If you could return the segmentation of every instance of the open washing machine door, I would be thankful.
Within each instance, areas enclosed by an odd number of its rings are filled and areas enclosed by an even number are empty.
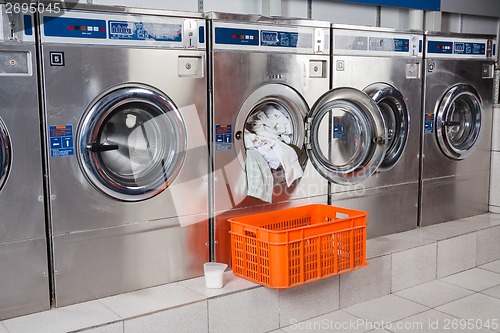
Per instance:
[[[187,144],[186,137],[186,130],[181,114],[173,102],[161,92],[151,87],[140,84],[126,84],[111,89],[100,95],[84,114],[78,130],[78,158],[84,174],[95,188],[116,199],[126,201],[140,201],[154,196],[169,186],[178,174],[184,162]]]
[[[440,102],[437,110],[436,125],[436,134],[439,147],[446,156],[452,159],[461,160],[469,156],[474,151],[478,144],[481,132],[481,125],[484,111],[481,98],[477,90],[471,84],[456,84],[447,90]]]
[[[374,83],[362,90],[369,95],[377,104],[382,114],[387,130],[387,146],[384,158],[378,169],[380,171],[385,171],[390,169],[396,165],[403,153],[407,143],[409,133],[410,117],[403,95],[398,89],[391,85],[386,83]]]
[[[338,88],[325,93],[314,105],[307,119],[306,140],[307,153],[313,164],[320,174],[330,181],[343,185],[351,185],[359,183],[374,173],[382,162],[385,156],[387,139],[387,131],[384,118],[376,102],[365,93],[353,88]]]
[[[0,190],[2,189],[7,179],[10,169],[12,152],[10,138],[6,126],[0,118]]]

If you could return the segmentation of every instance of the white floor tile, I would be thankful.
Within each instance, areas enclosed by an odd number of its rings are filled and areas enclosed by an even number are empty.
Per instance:
[[[433,308],[472,294],[474,293],[469,290],[437,280],[436,280],[410,288],[401,291],[394,294],[396,295],[426,306]]]
[[[500,225],[500,214],[483,214],[458,220],[454,221],[458,226],[461,222],[465,224],[476,230],[480,230]]]
[[[124,323],[121,321],[112,324],[91,328],[87,330],[80,331],[78,332],[85,333],[123,333],[124,331]]]
[[[484,269],[498,273],[500,273],[500,260],[497,260],[481,266],[478,267]]]
[[[4,325],[0,322],[0,333],[8,333],[8,332]]]
[[[482,290],[490,288],[494,286],[500,285],[500,274],[478,268],[474,268],[469,270],[446,277],[441,279],[441,281],[465,288],[471,290],[478,292]]]
[[[206,297],[177,283],[173,283],[118,295],[98,300],[123,319],[125,319],[182,305],[195,302],[206,299]]]
[[[300,322],[294,322],[290,326],[283,328],[283,331],[290,333],[299,332],[326,332],[330,331],[339,332],[364,333],[371,329],[366,321],[343,311],[340,310],[308,320]]]
[[[392,254],[392,274],[391,291],[393,292],[434,280],[436,279],[437,253],[437,243],[430,244],[399,252]]]
[[[259,285],[242,278],[235,276],[232,271],[228,271],[224,273],[224,284],[223,288],[217,289],[209,289],[205,287],[205,281],[204,277],[196,278],[183,281],[178,283],[206,297],[212,297],[219,296],[227,294],[252,288],[258,287]]]
[[[479,230],[477,233],[477,265],[480,266],[489,263],[493,261],[500,260],[500,225],[495,227],[487,229]]]
[[[187,332],[208,333],[208,316],[207,301],[202,301],[196,303],[156,313],[149,315],[127,320],[124,321],[124,333],[141,333],[145,332],[150,333],[182,333]]]
[[[24,332],[51,333],[66,332],[84,329],[109,323],[121,321],[118,316],[98,301],[92,301],[64,307],[7,320],[3,322],[9,333],[26,333]]]
[[[211,298],[208,301],[209,332],[226,333],[266,332],[279,329],[279,295],[277,290],[262,287],[231,294],[224,297]]]
[[[288,289],[280,290],[279,295],[280,321],[280,327],[288,326],[294,322],[305,320],[334,311],[339,309],[339,276],[333,276],[333,277],[325,279]]]
[[[474,327],[469,329],[466,327],[467,323],[462,320],[462,322],[457,318],[447,314],[434,310],[430,310],[404,319],[398,322],[392,323],[388,329],[392,332],[396,333],[415,332],[422,333],[449,332],[472,333],[481,332],[492,332],[485,329],[478,329]],[[462,323],[463,327],[458,329],[453,329],[456,325],[460,325]]]
[[[467,270],[476,267],[476,251],[477,247],[476,236],[476,232],[467,234],[440,241],[438,242],[437,263],[437,278],[443,277]]]
[[[491,324],[493,320],[499,321],[500,317],[500,299],[494,298],[493,297],[476,293],[476,294],[471,295],[436,308],[436,310],[446,313],[459,318],[467,319],[471,319],[477,322],[481,322],[484,324],[488,322]],[[496,327],[495,331],[500,332],[500,328]]]
[[[351,306],[342,310],[355,316],[369,321],[374,323],[391,322],[399,320],[425,311],[429,309],[428,307],[421,305],[400,297],[393,295],[389,295]]]
[[[500,299],[500,285],[494,287],[486,289],[480,292],[483,294],[494,297]]]
[[[443,240],[470,233],[475,231],[475,227],[471,225],[464,223],[458,223],[454,221],[442,223],[417,229],[421,236],[422,237],[434,240]]]
[[[390,235],[367,240],[367,259],[373,258],[392,253],[413,248],[432,243],[435,241],[421,236],[419,230],[417,229],[406,232],[395,234]]]

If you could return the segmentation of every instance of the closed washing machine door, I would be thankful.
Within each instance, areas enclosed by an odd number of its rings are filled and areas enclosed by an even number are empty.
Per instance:
[[[129,84],[116,87],[100,95],[84,114],[78,131],[79,149],[78,155],[82,170],[87,178],[97,189],[114,198],[125,201],[137,201],[147,199],[156,195],[168,187],[179,173],[185,158],[186,144],[186,130],[181,114],[173,102],[161,92],[149,86],[138,84]]]
[[[6,127],[3,121],[0,118],[0,190],[2,189],[7,179],[10,170],[11,160],[11,154],[12,154],[10,138]]]
[[[306,140],[307,152],[312,162],[320,174],[330,181],[343,185],[352,185],[360,182],[374,173],[382,162],[385,156],[387,137],[387,132],[382,114],[375,101],[364,92],[351,88],[338,88],[330,91],[323,95],[315,104],[307,121]]]
[[[398,89],[391,85],[386,83],[374,83],[367,87],[363,90],[377,103],[384,119],[387,130],[387,145],[385,154],[382,162],[379,167],[379,171],[385,171],[390,169],[397,164],[403,153],[407,143],[409,131],[410,118],[404,98],[402,94]]]
[[[447,90],[440,102],[437,110],[436,125],[436,132],[438,145],[444,154],[451,159],[460,160],[469,156],[475,149],[478,143],[481,132],[481,124],[484,111],[481,98],[477,90],[471,84],[456,84]]]

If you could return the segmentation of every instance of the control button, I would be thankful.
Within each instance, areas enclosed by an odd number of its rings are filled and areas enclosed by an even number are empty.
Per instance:
[[[64,66],[64,53],[62,52],[50,52],[50,65],[53,66]]]
[[[343,60],[337,60],[336,65],[336,70],[339,71],[344,71],[345,69],[345,64]]]

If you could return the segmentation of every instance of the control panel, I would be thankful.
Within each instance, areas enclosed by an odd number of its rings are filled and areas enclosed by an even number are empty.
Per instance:
[[[237,49],[284,52],[308,53],[313,54],[328,54],[329,44],[328,28],[300,27],[284,27],[255,25],[251,26],[234,23],[234,24],[223,22],[214,22],[213,28],[215,49]]]
[[[89,13],[72,11],[62,16],[46,14],[42,16],[42,43],[68,43],[110,45],[124,45],[151,46],[155,47],[159,46],[177,48],[205,48],[205,21],[201,19],[136,15],[131,14],[125,15],[102,13]]]
[[[429,36],[426,41],[426,54],[428,57],[447,58],[467,59],[468,58],[490,59],[496,56],[496,45],[492,39],[470,39],[452,38]]]
[[[422,56],[423,36],[408,34],[398,34],[379,32],[371,32],[344,30],[334,30],[333,47],[333,53],[337,55],[358,55],[381,56],[391,56],[414,57]]]

